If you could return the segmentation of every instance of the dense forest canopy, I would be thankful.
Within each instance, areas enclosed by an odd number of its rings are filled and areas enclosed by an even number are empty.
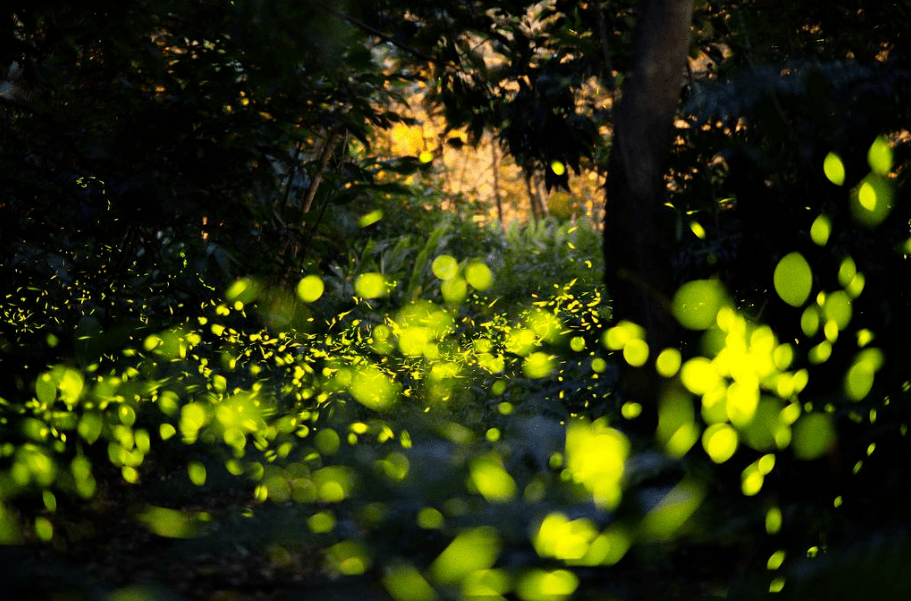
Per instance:
[[[0,26],[0,526],[1,592],[82,599],[265,598],[451,599],[821,598],[906,598],[911,547],[906,503],[911,275],[909,1],[646,0],[632,1],[214,0],[69,3],[41,0],[6,8]],[[462,171],[484,171],[489,193],[452,193],[452,152],[463,156]]]

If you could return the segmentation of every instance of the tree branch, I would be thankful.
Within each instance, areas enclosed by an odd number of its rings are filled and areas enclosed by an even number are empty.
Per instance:
[[[408,45],[403,43],[367,24],[318,0],[314,3],[327,12],[366,32],[379,38],[418,58],[431,63],[436,63],[438,60],[413,48]]]

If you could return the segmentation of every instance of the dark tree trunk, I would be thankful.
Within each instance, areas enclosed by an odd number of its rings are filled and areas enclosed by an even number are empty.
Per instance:
[[[670,311],[670,296],[673,292],[667,239],[661,216],[665,190],[664,173],[673,133],[673,126],[688,54],[693,0],[642,0],[635,32],[633,64],[617,109],[606,191],[604,242],[607,294],[611,300],[614,320],[626,319],[645,327],[652,355],[675,340],[676,323]],[[657,376],[649,369],[650,373],[626,374],[621,385],[628,396],[638,397],[643,404],[654,406],[658,390],[653,383]]]

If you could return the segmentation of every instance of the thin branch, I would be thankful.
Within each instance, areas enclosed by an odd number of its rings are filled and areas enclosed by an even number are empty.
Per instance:
[[[604,63],[604,71],[601,75],[605,85],[611,93],[612,104],[616,106],[616,83],[613,74],[612,60],[609,45],[606,23],[604,15],[603,6],[599,3],[596,9],[598,32],[602,56]]]
[[[303,213],[308,213],[310,210],[334,149],[339,133],[340,126],[337,125],[331,129],[321,150],[321,154],[319,160],[319,168],[317,172],[314,176],[303,203]]]
[[[322,1],[316,0],[314,3],[327,12],[370,34],[375,36],[386,42],[390,43],[416,57],[431,63],[437,62],[437,59],[423,53],[403,43],[365,23],[337,9],[333,8]]]

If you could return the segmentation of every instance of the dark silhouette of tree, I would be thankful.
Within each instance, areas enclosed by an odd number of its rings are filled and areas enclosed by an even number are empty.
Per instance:
[[[626,319],[645,327],[649,343],[657,350],[675,341],[676,323],[670,311],[670,297],[673,292],[668,237],[662,216],[666,185],[664,178],[690,40],[690,25],[693,3],[689,0],[645,0],[641,3],[634,39],[634,55],[629,76],[622,90],[622,98],[616,113],[607,182],[604,242],[607,287],[615,320]],[[628,392],[653,405],[657,391],[646,383],[655,379],[646,377],[635,383],[628,379]]]

